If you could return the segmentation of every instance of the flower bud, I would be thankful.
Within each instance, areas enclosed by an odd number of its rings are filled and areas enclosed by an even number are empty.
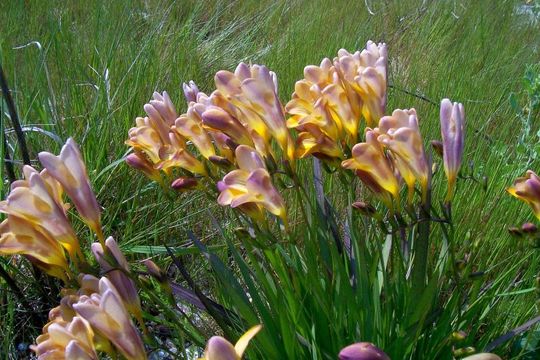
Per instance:
[[[356,201],[358,202],[354,202],[351,206],[355,209],[357,210],[362,214],[371,217],[376,214],[376,209],[371,205],[365,202],[361,201]]]
[[[191,177],[181,177],[179,178],[178,178],[172,182],[171,186],[174,190],[181,191],[185,191],[190,190],[194,188],[198,185],[198,183],[196,179]]]
[[[187,102],[196,102],[197,100],[197,95],[199,92],[199,90],[197,86],[194,81],[189,81],[189,83],[183,83],[182,87],[183,87],[184,96],[185,96]]]
[[[152,260],[148,259],[147,259],[143,261],[143,263],[147,269],[148,273],[153,277],[159,282],[161,283],[163,282],[167,282],[167,276],[165,272],[155,264]]]
[[[226,158],[221,156],[215,155],[209,157],[209,161],[218,166],[227,168],[231,166],[233,164]]]
[[[461,330],[457,331],[452,333],[452,340],[455,342],[463,341],[467,336],[467,333]]]
[[[538,229],[536,225],[532,223],[524,223],[521,228],[521,231],[526,234],[530,234],[535,233],[539,230]]]
[[[509,234],[515,237],[522,237],[523,235],[523,234],[522,230],[516,227],[509,227],[508,230]]]
[[[360,342],[348,346],[342,349],[339,354],[339,359],[342,360],[391,360],[381,349],[377,348],[374,344],[367,342]]]
[[[467,347],[463,348],[460,348],[453,351],[455,357],[461,357],[459,356],[469,355],[475,352],[477,350],[473,347]]]
[[[502,359],[498,356],[494,354],[488,353],[477,353],[479,354],[475,354],[462,359],[463,360],[500,360]]]

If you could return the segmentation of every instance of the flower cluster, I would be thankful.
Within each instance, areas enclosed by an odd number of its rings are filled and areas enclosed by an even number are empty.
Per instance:
[[[219,192],[218,203],[239,209],[257,221],[264,219],[264,209],[286,222],[286,206],[272,180],[277,164],[286,163],[285,172],[294,170],[295,160],[311,155],[354,171],[367,186],[392,210],[399,201],[400,183],[404,182],[408,189],[407,203],[412,204],[416,184],[420,184],[423,200],[427,197],[431,175],[430,165],[426,155],[415,109],[397,110],[385,117],[387,94],[387,51],[385,43],[368,42],[365,48],[352,54],[342,49],[333,60],[325,58],[319,66],[307,66],[304,70],[304,79],[296,82],[294,93],[285,108],[290,117],[286,119],[283,107],[277,96],[277,78],[266,66],[239,64],[235,71],[218,71],[214,78],[216,89],[209,95],[201,92],[193,81],[182,86],[188,105],[186,113],[178,116],[167,93],[157,94],[144,108],[148,116],[136,119],[137,126],[131,129],[126,143],[135,151],[125,159],[128,164],[142,171],[150,178],[161,182],[161,170],[169,176],[176,167],[179,171],[172,183],[174,189],[187,190],[197,187],[202,177],[217,183]],[[463,152],[464,120],[463,105],[443,99],[440,114],[444,166],[448,181],[447,203],[452,199]],[[357,143],[362,119],[366,122],[364,142]],[[288,129],[294,129],[298,133],[295,144]],[[281,157],[277,154],[274,144],[281,150]],[[216,176],[223,175],[222,180],[218,182]]]
[[[99,279],[91,275],[80,275],[80,289],[76,291],[66,291],[58,307],[51,310],[49,314],[49,323],[44,326],[42,335],[36,339],[36,345],[31,346],[39,359],[63,358],[68,359],[81,359],[98,360],[98,350],[106,353],[113,358],[117,352],[123,355],[127,360],[146,360],[146,353],[140,336],[127,311],[119,291],[106,276]]]
[[[100,209],[88,178],[86,168],[76,143],[70,138],[57,156],[46,152],[39,153],[39,159],[45,169],[40,172],[29,166],[23,168],[24,180],[15,181],[6,200],[0,203],[0,211],[8,216],[0,225],[0,255],[22,255],[39,268],[48,274],[63,280],[66,287],[63,291],[60,306],[51,310],[48,323],[33,347],[39,359],[62,358],[98,359],[97,351],[104,351],[113,356],[117,351],[129,359],[146,359],[140,335],[131,320],[130,313],[142,322],[142,312],[135,282],[129,277],[129,265],[113,238],[104,239],[100,217]],[[99,241],[91,245],[92,251],[106,277],[99,279],[92,275],[79,273],[88,267],[80,243],[68,218],[69,204],[64,202],[63,193],[68,195],[81,218],[95,234]],[[75,281],[78,287],[77,291],[71,286]]]
[[[148,117],[136,119],[137,127],[131,128],[127,142],[135,151],[125,159],[128,164],[140,170],[153,180],[162,181],[160,170],[169,176],[175,168],[179,173],[171,185],[175,190],[186,190],[196,187],[200,178],[214,180],[217,174],[224,173],[223,180],[218,183],[220,204],[237,207],[255,219],[263,218],[263,208],[286,221],[286,212],[284,202],[272,183],[271,175],[265,163],[275,164],[277,157],[272,145],[275,141],[291,167],[294,163],[294,143],[286,125],[283,107],[277,96],[277,80],[275,74],[263,66],[240,63],[234,72],[220,71],[215,76],[216,90],[209,95],[199,91],[195,83],[183,84],[184,92],[188,105],[187,112],[178,117],[167,93],[154,93],[154,99],[144,106]]]
[[[399,184],[402,180],[408,187],[408,204],[412,202],[414,194],[415,184],[419,182],[424,202],[427,195],[431,175],[431,171],[426,155],[415,109],[404,110],[398,109],[389,116],[383,116],[380,120],[377,127],[373,129],[367,127],[365,131],[366,141],[355,145],[352,149],[352,158],[341,162],[344,168],[354,170],[361,180],[375,193],[382,199],[389,208],[393,208],[394,201],[399,201]],[[441,102],[441,125],[443,140],[443,148],[444,166],[449,185],[447,200],[451,199],[462,157],[464,120],[463,105],[456,103],[452,104],[447,98]]]
[[[365,119],[367,126],[374,126],[385,113],[387,84],[387,54],[386,43],[377,44],[368,41],[365,49],[351,54],[343,49],[338,52],[338,56],[332,61],[326,57],[319,66],[307,66],[304,70],[304,79],[297,82],[291,100],[286,106],[287,111],[292,115],[287,122],[287,127],[296,129],[299,133],[297,141],[297,150],[296,155],[301,158],[311,155],[324,159],[342,159],[344,152],[356,143],[361,118]]]
[[[0,202],[0,212],[6,214],[8,218],[1,223],[0,255],[22,254],[46,273],[67,281],[72,275],[70,263],[77,269],[78,265],[84,258],[77,238],[67,216],[68,204],[63,201],[64,191],[69,196],[82,218],[97,235],[99,240],[103,241],[100,219],[100,210],[94,194],[91,189],[84,164],[77,146],[73,140],[69,138],[58,157],[46,152],[38,154],[45,169],[40,172],[29,166],[23,167],[24,179],[16,181],[12,184],[11,191],[6,200]]]

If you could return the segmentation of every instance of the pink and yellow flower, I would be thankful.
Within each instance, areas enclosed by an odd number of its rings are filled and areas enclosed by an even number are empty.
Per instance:
[[[384,116],[380,121],[377,131],[381,134],[378,139],[390,152],[395,166],[404,180],[408,187],[408,201],[411,203],[414,192],[415,181],[419,181],[424,197],[427,193],[428,183],[430,175],[421,135],[419,130],[417,117],[415,109],[405,110],[398,109],[393,112],[391,116]]]
[[[382,199],[389,208],[393,208],[392,199],[399,200],[399,183],[395,176],[391,162],[384,152],[382,144],[378,141],[379,135],[375,130],[366,128],[366,142],[357,144],[352,148],[352,158],[342,162],[342,167],[355,171],[362,181],[376,194]]]
[[[43,166],[53,178],[61,184],[67,194],[73,202],[81,217],[86,223],[97,235],[99,240],[103,240],[100,217],[100,209],[88,177],[86,168],[77,145],[74,140],[70,138],[63,147],[58,157],[48,152],[40,152],[39,159]]]
[[[375,44],[369,40],[364,51],[351,54],[343,49],[338,52],[338,56],[332,61],[324,58],[319,66],[308,65],[304,70],[304,78],[296,83],[292,99],[286,106],[287,112],[292,115],[287,122],[287,127],[296,129],[299,133],[297,141],[297,157],[306,157],[309,153],[326,160],[335,159],[342,159],[344,152],[348,151],[357,141],[360,119],[364,118],[368,126],[374,126],[384,114],[386,105],[386,90],[387,86],[386,75],[387,56],[385,44]],[[327,143],[334,143],[333,147],[327,147]],[[337,151],[341,145],[342,150]]]
[[[540,177],[536,173],[531,170],[528,170],[525,176],[516,179],[513,185],[507,189],[508,193],[517,198],[523,201],[529,205],[533,210],[537,218],[540,219]]]
[[[229,205],[234,208],[238,207],[252,217],[256,219],[261,219],[263,208],[282,219],[286,224],[286,210],[284,202],[281,196],[273,185],[269,174],[265,167],[263,159],[260,156],[254,149],[244,145],[239,145],[235,151],[238,169],[232,171],[225,176],[218,184],[219,193],[218,202],[222,206]]]
[[[198,360],[241,360],[245,351],[251,340],[263,327],[260,325],[256,325],[250,329],[243,335],[239,339],[234,346],[224,338],[220,336],[213,336],[208,342],[205,350],[204,357]]]

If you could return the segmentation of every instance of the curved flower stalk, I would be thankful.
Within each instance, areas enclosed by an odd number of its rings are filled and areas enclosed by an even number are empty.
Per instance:
[[[58,156],[52,154],[47,152],[41,152],[38,156],[40,161],[43,166],[53,178],[61,184],[67,194],[73,202],[79,214],[85,222],[97,235],[99,240],[103,242],[103,236],[100,218],[100,209],[96,198],[89,181],[86,168],[77,145],[73,139],[69,138]]]
[[[395,167],[399,172],[408,187],[408,202],[411,203],[414,193],[415,182],[419,181],[422,189],[422,193],[425,198],[427,192],[429,177],[429,171],[421,135],[419,130],[417,117],[415,109],[405,110],[398,109],[393,111],[392,115],[381,118],[377,129],[380,134],[379,140],[390,152]]]
[[[266,169],[263,160],[255,149],[240,144],[236,149],[235,153],[238,166],[238,169],[232,171],[226,175],[217,185],[220,192],[218,199],[218,203],[223,206],[228,205],[234,208],[237,207],[254,219],[261,220],[263,217],[263,208],[282,219],[285,224],[287,223],[286,210],[284,202],[281,196],[272,184],[270,175]]]
[[[244,353],[252,338],[262,329],[262,325],[256,325],[250,329],[243,335],[240,338],[234,346],[224,338],[219,336],[213,336],[208,342],[205,350],[204,357],[198,360],[241,360]]]
[[[440,110],[441,131],[443,147],[443,156],[445,172],[448,180],[448,189],[446,199],[447,202],[451,201],[453,196],[458,172],[461,164],[464,146],[464,125],[465,117],[463,105],[460,103],[453,103],[448,99],[443,99],[441,103]]]
[[[326,160],[343,158],[343,152],[353,146],[357,140],[359,124],[363,116],[368,126],[374,126],[385,112],[387,83],[386,78],[387,54],[385,44],[376,44],[369,41],[363,51],[352,54],[343,49],[338,52],[338,56],[332,61],[326,58],[321,62],[320,66],[307,66],[304,70],[304,79],[297,82],[291,100],[286,106],[287,112],[292,115],[287,122],[288,127],[299,131],[297,157],[304,157],[311,154]],[[328,147],[323,145],[329,143],[341,144],[344,148],[338,156],[334,148],[327,152]],[[313,142],[322,146],[317,147]]]
[[[134,315],[142,326],[143,323],[142,316],[142,311],[140,301],[135,283],[128,275],[130,272],[129,264],[119,248],[115,240],[110,236],[105,242],[105,248],[99,243],[93,243],[91,247],[92,252],[100,265],[102,271],[119,292],[121,299],[130,313]]]
[[[352,148],[352,159],[346,160],[342,162],[342,167],[355,171],[362,181],[376,194],[384,201],[388,208],[393,209],[393,204],[392,199],[399,200],[399,183],[395,176],[391,162],[384,152],[383,147],[378,139],[379,135],[377,131],[367,128],[366,131],[366,142],[357,144]]]
[[[513,185],[507,189],[508,193],[517,198],[523,201],[529,205],[533,210],[537,218],[540,219],[540,177],[536,173],[531,170],[528,170],[525,176],[516,179]]]
[[[98,332],[104,338],[108,339],[121,354],[128,360],[143,360],[147,358],[142,340],[137,329],[131,320],[128,313],[123,304],[117,289],[114,286],[106,277],[99,280],[99,293],[95,293],[89,296],[82,295],[77,303],[73,304],[73,308],[79,316],[88,322],[94,331]]]

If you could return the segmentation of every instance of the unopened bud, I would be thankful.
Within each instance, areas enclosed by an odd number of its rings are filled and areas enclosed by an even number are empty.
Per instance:
[[[220,156],[215,155],[211,155],[209,158],[209,161],[218,166],[227,168],[231,166],[232,164],[227,158]]]
[[[482,187],[484,191],[487,191],[488,187],[488,177],[484,175],[482,178]]]
[[[351,206],[362,214],[366,216],[370,216],[370,217],[376,214],[376,209],[371,205],[365,202],[361,201],[356,201],[358,202],[354,202]]]
[[[522,237],[523,235],[523,231],[516,227],[509,227],[508,230],[509,234],[515,237]]]
[[[129,166],[142,172],[151,179],[155,181],[159,181],[160,177],[159,170],[155,169],[150,161],[142,154],[136,153],[132,153],[125,158],[125,161]]]
[[[498,356],[494,354],[490,353],[477,353],[479,354],[475,354],[462,359],[463,360],[500,360],[502,359]]]
[[[531,223],[524,223],[521,228],[521,231],[524,233],[529,234],[536,233],[538,230],[537,226],[535,224]]]
[[[155,264],[152,260],[148,259],[147,259],[143,261],[143,263],[146,267],[149,274],[150,275],[155,278],[158,282],[166,282],[167,280],[167,276],[165,272]]]
[[[440,141],[436,140],[432,140],[431,143],[431,145],[433,149],[438,155],[442,157],[443,155],[443,143]]]
[[[192,81],[191,80],[188,84],[184,83],[182,87],[183,87],[184,96],[185,96],[187,102],[193,102],[197,101],[197,95],[199,92],[199,90],[196,84]]]
[[[181,191],[185,191],[190,190],[196,187],[198,183],[196,179],[195,178],[187,177],[180,177],[172,182],[171,187],[176,190]]]
[[[454,350],[454,356],[458,357],[472,354],[477,350],[473,347],[464,347],[466,348],[461,348]]]
[[[235,151],[238,146],[238,144],[230,138],[227,138],[225,141],[226,145],[233,151]]]
[[[456,342],[462,341],[467,337],[467,333],[461,330],[452,333],[452,340]]]
[[[350,345],[342,349],[339,354],[339,360],[368,360],[372,359],[385,360],[390,360],[387,354],[373,344],[368,342],[363,342]]]

